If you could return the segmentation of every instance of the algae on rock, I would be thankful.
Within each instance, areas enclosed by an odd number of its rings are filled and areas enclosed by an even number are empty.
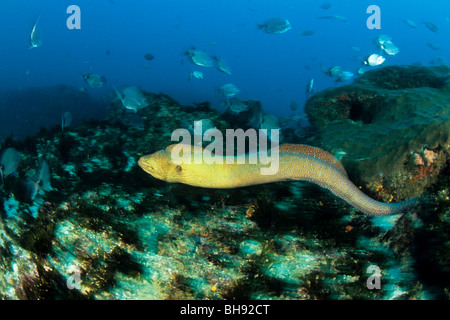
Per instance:
[[[450,155],[450,68],[443,66],[424,67],[420,66],[390,66],[366,72],[352,84],[336,88],[330,88],[319,93],[309,99],[306,106],[306,111],[312,124],[319,132],[319,144],[325,149],[335,154],[343,154],[341,161],[353,178],[385,201],[400,198],[406,198],[420,194],[435,181],[439,173],[446,168]],[[417,160],[416,154],[421,154],[432,152],[432,162],[421,164]]]

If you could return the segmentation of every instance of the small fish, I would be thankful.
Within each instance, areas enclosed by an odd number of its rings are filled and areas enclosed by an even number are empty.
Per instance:
[[[366,68],[362,67],[360,68],[359,68],[357,72],[358,72],[359,76],[360,75],[364,74],[367,70]]]
[[[386,54],[391,55],[396,55],[399,51],[399,49],[392,41],[388,40],[389,41],[385,41],[381,46],[381,50],[382,48]]]
[[[427,45],[434,50],[440,50],[440,45],[437,43],[428,43]]]
[[[259,25],[259,29],[263,29],[268,33],[275,34],[279,34],[284,33],[291,29],[292,27],[290,23],[287,19],[278,17],[274,18],[272,18],[268,20],[263,24]]]
[[[106,84],[107,79],[103,76],[101,76],[97,74],[91,73],[87,73],[89,74],[83,74],[82,77],[84,80],[89,86],[99,88],[97,87],[102,87],[105,82]]]
[[[373,66],[382,65],[380,64],[384,63],[385,59],[383,56],[376,54],[371,54],[364,62],[364,64],[368,65],[372,67]]]
[[[216,57],[213,57],[217,64],[217,68],[220,72],[221,71],[226,74],[231,75],[232,73],[232,71],[230,67],[227,62],[223,59],[219,57],[215,56]]]
[[[62,116],[61,125],[62,130],[63,132],[65,128],[69,127],[72,121],[72,116],[71,112],[67,111],[65,112],[64,112]]]
[[[408,26],[412,28],[416,28],[417,27],[416,23],[409,19],[404,19],[403,22],[408,25]]]
[[[445,58],[441,56],[435,58],[430,61],[430,64],[437,65],[447,65],[447,62]]]
[[[227,108],[231,111],[236,114],[246,111],[249,109],[249,106],[243,101],[235,97],[233,97],[227,101]]]
[[[440,31],[439,29],[434,23],[430,22],[424,22],[425,25],[432,31],[436,33],[439,33]]]
[[[197,79],[199,79],[200,80],[204,78],[204,74],[200,71],[193,71],[189,73],[189,80],[194,79],[192,78]]]
[[[383,35],[379,35],[376,39],[375,42],[381,47],[384,43],[388,41],[392,41],[392,37],[388,36],[389,35],[381,34]]]
[[[213,65],[213,59],[205,52],[200,50],[196,50],[195,47],[192,46],[190,50],[188,50],[185,54],[190,57],[193,63],[200,66],[207,67],[212,67]]]
[[[45,159],[39,162],[40,163],[36,173],[33,179],[35,182],[39,187],[41,189],[46,191],[51,189],[50,180],[51,182],[51,175],[49,166]]]
[[[193,123],[183,120],[181,122],[181,126],[192,134],[194,135],[195,145],[202,146],[202,141],[206,141],[211,138],[217,129],[212,120],[208,119],[201,119],[199,120],[194,120]]]
[[[154,59],[154,56],[150,53],[146,53],[144,56],[145,59],[149,61],[150,61]]]
[[[348,20],[347,18],[339,15],[328,15],[330,16],[326,16],[316,17],[319,19],[328,19],[339,20],[345,22]]]
[[[339,76],[343,71],[342,67],[338,66],[333,66],[335,67],[330,68],[327,73],[328,74],[333,77],[339,77]]]
[[[223,86],[219,87],[219,91],[224,97],[229,98],[233,97],[241,91],[233,84],[229,83],[230,84],[221,85]]]
[[[211,129],[215,129],[216,127],[213,122],[212,120],[208,119],[200,119],[202,120],[198,120],[194,121],[193,127],[193,131],[195,135],[204,135],[207,130]]]
[[[275,115],[271,114],[264,114],[262,120],[260,127],[260,129],[265,129],[267,130],[265,134],[266,134],[269,139],[271,140],[272,136],[271,135],[271,130],[274,129],[280,129],[280,124],[278,119]],[[281,134],[281,132],[278,133]]]
[[[4,179],[4,177],[6,177],[14,172],[20,160],[20,155],[18,151],[14,148],[11,147],[6,149],[1,153],[0,158],[0,174],[3,185]]]
[[[290,105],[290,109],[293,111],[296,111],[298,109],[299,105],[296,101],[292,101]]]
[[[114,85],[113,87],[118,98],[121,100],[123,107],[136,113],[140,109],[147,107],[149,104],[146,97],[139,88],[135,87],[126,87],[121,93]]]
[[[306,94],[309,99],[309,97],[310,95],[314,93],[314,80],[315,79],[311,78],[307,85],[306,90]]]
[[[33,26],[30,37],[30,49],[40,47],[42,44],[42,42],[40,34],[40,28],[38,27],[38,23],[40,19],[40,14]]]
[[[310,36],[314,35],[314,31],[310,30],[306,30],[302,32],[301,35],[304,36]]]
[[[343,156],[347,154],[345,151],[338,151],[334,153],[335,158],[339,161],[341,161],[343,157]]]
[[[302,113],[296,113],[298,114],[293,114],[290,116],[289,117],[290,120],[297,122],[301,121],[306,120],[307,116],[306,114]]]
[[[34,200],[35,197],[40,190],[44,191],[48,191],[52,189],[50,182],[51,180],[51,174],[50,169],[46,161],[42,160],[39,165],[33,177],[27,177],[23,183],[24,183],[25,192],[30,200]]]
[[[338,77],[336,81],[337,81],[341,82],[350,80],[354,75],[352,72],[348,71],[343,71]]]

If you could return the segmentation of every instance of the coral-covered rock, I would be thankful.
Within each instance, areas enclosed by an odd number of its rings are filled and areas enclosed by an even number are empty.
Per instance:
[[[312,125],[320,132],[319,143],[323,148],[335,154],[343,155],[341,160],[351,176],[376,194],[377,186],[382,185],[386,197],[379,193],[379,198],[404,198],[419,194],[436,181],[439,173],[446,169],[450,155],[450,68],[443,66],[424,67],[420,66],[392,66],[368,71],[350,85],[324,90],[308,100],[306,110]]]

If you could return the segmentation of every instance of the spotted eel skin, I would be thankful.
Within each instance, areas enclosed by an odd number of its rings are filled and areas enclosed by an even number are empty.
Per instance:
[[[321,149],[305,145],[286,144],[279,146],[279,168],[274,174],[266,175],[260,175],[260,168],[268,165],[262,165],[259,160],[256,164],[250,164],[247,155],[245,164],[240,164],[235,161],[231,164],[227,164],[223,156],[223,163],[201,164],[195,164],[193,161],[195,152],[203,152],[203,148],[191,146],[192,163],[175,164],[171,159],[171,152],[175,145],[171,145],[165,149],[140,158],[138,163],[142,169],[156,178],[164,181],[182,183],[194,186],[208,188],[234,188],[283,181],[306,181],[314,183],[328,190],[360,211],[370,215],[381,216],[400,213],[415,204],[417,198],[412,198],[405,201],[394,203],[384,203],[375,200],[366,195],[348,179],[346,171],[340,162],[329,153]]]

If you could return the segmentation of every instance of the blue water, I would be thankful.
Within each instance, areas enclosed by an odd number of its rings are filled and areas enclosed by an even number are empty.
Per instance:
[[[379,51],[373,40],[380,34],[388,34],[401,51],[395,56],[388,56],[384,65],[420,63],[428,66],[431,60],[440,56],[450,61],[450,4],[447,0],[429,1],[371,1],[351,0],[329,1],[331,7],[325,11],[320,5],[326,1],[306,0],[286,0],[282,1],[262,0],[153,0],[149,1],[131,0],[59,1],[2,0],[0,14],[0,85],[1,92],[62,84],[86,89],[89,94],[100,99],[107,106],[114,97],[112,86],[138,86],[147,91],[167,94],[182,104],[189,105],[195,102],[211,101],[213,107],[223,111],[222,98],[216,88],[226,83],[234,83],[241,91],[239,99],[260,100],[266,112],[282,116],[291,114],[290,104],[295,100],[302,108],[306,99],[305,89],[309,80],[313,77],[316,91],[346,83],[337,83],[322,71],[337,64],[354,73],[362,66],[361,59]],[[184,53],[192,46],[223,58],[228,62],[234,73],[230,76],[212,68],[205,68],[194,65]],[[256,27],[272,17],[286,17],[292,25],[292,29],[283,34],[268,34]],[[81,10],[81,30],[70,30],[65,26],[69,14],[65,12],[69,5],[78,5]],[[378,5],[381,10],[381,30],[369,30],[366,25],[368,5]],[[91,72],[105,76],[108,81],[104,88],[89,88],[80,75]],[[39,15],[43,46],[32,49],[28,48],[31,28]],[[188,79],[189,71],[199,70],[204,73],[204,80]],[[439,27],[440,33],[431,32],[425,25],[424,21],[431,21]],[[30,100],[30,108],[39,109],[56,108]],[[348,18],[346,22],[334,19],[317,19],[327,15],[339,15]],[[404,23],[403,19],[412,19],[418,27],[414,29]],[[427,43],[438,43],[440,50],[432,50]],[[60,121],[60,108],[55,113],[54,125]],[[155,56],[151,62],[143,58],[147,52]],[[11,107],[5,103],[0,103],[0,112]],[[315,31],[311,36],[300,35],[307,30]],[[78,110],[81,116],[86,118],[87,110]],[[7,122],[12,120],[2,117],[0,123]],[[40,121],[35,117],[26,121]],[[357,53],[352,47],[357,47],[361,50]],[[78,113],[73,111],[75,120]]]

